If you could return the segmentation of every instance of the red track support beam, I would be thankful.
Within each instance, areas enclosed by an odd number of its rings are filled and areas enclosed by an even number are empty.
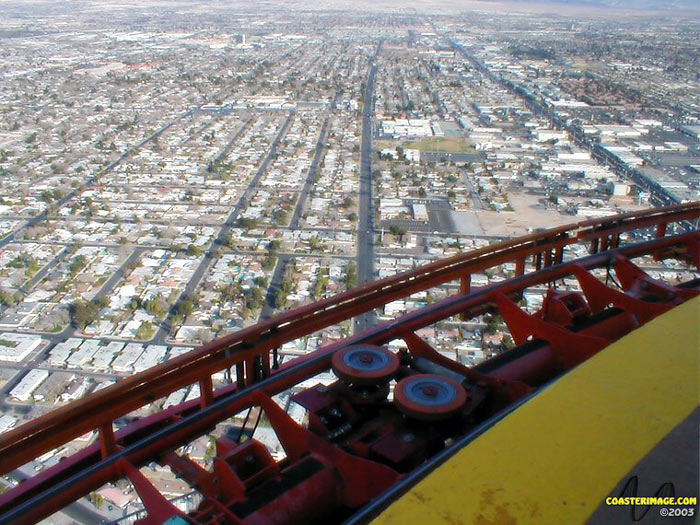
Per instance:
[[[390,468],[378,463],[352,455],[336,447],[297,424],[289,415],[270,398],[258,392],[252,394],[255,403],[262,407],[289,458],[294,460],[311,451],[324,457],[336,468],[338,473],[343,480],[343,498],[346,504],[351,507],[358,507],[368,501],[375,494],[382,492],[399,480],[400,476]]]
[[[260,355],[261,360],[262,372],[262,377],[263,379],[269,376],[270,374],[270,357],[269,353],[261,356]]]
[[[196,487],[203,496],[214,498],[218,495],[213,474],[186,456],[180,456],[174,452],[170,452],[163,457],[162,464],[168,465],[175,474],[179,477],[184,478],[187,482]]]
[[[470,293],[471,285],[471,275],[469,274],[465,274],[460,280],[460,293],[464,295],[466,295]]]
[[[500,379],[491,377],[447,358],[438,352],[422,339],[412,332],[408,332],[401,335],[401,337],[406,343],[411,354],[416,357],[422,357],[439,364],[452,371],[462,375],[475,383],[483,383],[489,386],[489,387],[498,399],[498,402],[507,405],[519,399],[532,392],[533,388],[523,382],[507,379]]]
[[[566,329],[556,324],[542,320],[525,312],[521,309],[506,296],[498,292],[490,297],[490,302],[496,304],[516,344],[520,345],[531,339],[543,339],[553,345],[565,367],[569,368],[577,365],[599,351],[611,342],[603,338],[579,334]]]
[[[200,389],[200,399],[201,407],[205,408],[210,405],[211,405],[214,400],[212,376],[205,376],[204,378],[200,379],[199,383]]]
[[[619,291],[610,288],[590,274],[587,270],[579,266],[574,265],[573,272],[576,277],[589,305],[594,313],[602,312],[609,304],[611,304],[633,314],[642,325],[651,319],[669,310],[669,306],[661,304],[647,303]]]
[[[658,225],[656,229],[656,236],[657,238],[664,237],[666,234],[667,227],[667,223],[663,222],[659,224]],[[664,258],[660,252],[655,252],[653,255],[654,260],[659,261],[660,261]]]
[[[667,222],[662,222],[658,224],[656,231],[656,236],[657,238],[662,237],[666,235],[667,226]]]
[[[144,521],[140,522],[144,525],[157,524],[162,524],[174,517],[186,518],[185,514],[178,509],[167,500],[133,465],[124,460],[119,460],[118,467],[131,482],[136,490],[148,513],[148,517]]]
[[[245,366],[243,362],[241,362],[236,364],[236,375],[238,388],[241,389],[245,387],[246,385]]]
[[[563,261],[563,246],[557,246],[555,250],[555,264],[561,264]]]
[[[462,295],[466,295],[470,293],[471,289],[471,274],[466,274],[461,277],[460,282],[460,292]],[[462,320],[465,321],[467,320],[465,313],[461,317]]]
[[[245,372],[247,381],[246,385],[248,386],[251,385],[257,381],[257,369],[255,361],[255,358],[250,358],[245,360]]]
[[[117,448],[112,423],[111,421],[100,425],[99,430],[99,437],[101,457],[104,459],[116,452]]]

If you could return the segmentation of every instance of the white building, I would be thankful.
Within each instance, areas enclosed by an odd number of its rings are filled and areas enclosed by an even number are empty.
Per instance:
[[[11,430],[15,427],[17,420],[15,417],[9,414],[0,415],[0,434]]]
[[[427,222],[429,219],[427,208],[425,204],[412,203],[412,207],[414,219],[417,221]]]
[[[10,397],[17,399],[23,402],[25,402],[29,400],[34,390],[40,386],[46,379],[49,375],[49,371],[46,370],[32,369],[25,375],[18,385],[15,386],[9,393]]]
[[[27,334],[20,334],[4,332],[0,336],[0,361],[22,362],[30,353],[41,345],[42,340],[39,336]]]

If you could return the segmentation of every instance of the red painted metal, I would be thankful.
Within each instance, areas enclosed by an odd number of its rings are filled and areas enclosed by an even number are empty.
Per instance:
[[[0,517],[19,516],[12,509],[22,508],[21,521],[36,521],[103,484],[126,475],[137,480],[155,513],[163,517],[167,512],[131,468],[156,460],[168,464],[206,496],[196,519],[240,522],[304,520],[307,514],[293,502],[305,501],[306,507],[351,509],[363,505],[400,479],[399,473],[428,459],[435,445],[466,430],[475,420],[495,414],[545,382],[588,358],[607,344],[682,301],[698,294],[697,290],[671,287],[650,278],[629,260],[637,256],[671,257],[697,263],[700,259],[698,231],[666,237],[668,226],[699,218],[700,203],[691,204],[579,223],[491,246],[416,269],[286,313],[216,341],[49,414],[0,437],[0,473],[4,473],[91,430],[99,430],[100,441],[0,496]],[[309,410],[309,430],[296,425],[269,397],[331,367],[331,360],[342,350],[357,344],[381,345],[398,338],[405,339],[409,351],[401,355],[397,379],[432,370],[463,377],[470,389],[469,400],[458,419],[430,432],[409,432],[398,411],[388,408],[384,389],[360,390],[339,383],[325,393],[313,389],[298,395]],[[415,334],[418,329],[454,315],[473,316],[496,308],[500,312],[520,349],[471,369],[441,355]],[[287,342],[396,299],[458,279],[461,293],[276,368],[276,348]],[[210,473],[171,451],[212,428],[218,422],[252,406],[263,407],[287,453],[285,463],[270,462],[253,444],[237,446],[224,438],[218,439],[215,473]],[[202,398],[148,417],[113,434],[111,422],[175,390],[199,382]],[[527,287],[551,283],[571,275],[578,280],[584,295],[550,289],[541,311],[531,316],[513,302]],[[304,481],[249,513],[235,511],[235,501],[244,504],[252,491],[301,474],[306,471]],[[470,275],[508,262],[516,264],[516,278],[479,289],[467,287]],[[247,450],[258,450],[261,468],[245,480],[240,477],[234,459]],[[590,268],[613,268],[624,290],[614,290],[589,273]],[[590,242],[591,257],[562,264],[568,245]],[[237,383],[214,392],[212,373],[235,367]],[[655,227],[654,240],[619,246],[622,233],[633,232]],[[334,408],[350,422],[353,432],[321,421]],[[319,499],[304,493],[323,493],[332,484],[335,492]],[[542,271],[525,274],[527,260]],[[350,454],[332,443],[340,439]],[[69,486],[61,484],[70,478],[78,479]],[[28,505],[38,497],[42,506]]]
[[[541,253],[542,246],[563,247],[583,241],[596,241],[612,229],[616,232],[631,231],[656,225],[661,220],[667,223],[697,219],[700,214],[700,202],[622,215],[611,219],[591,220],[490,246],[438,262],[425,265],[413,271],[381,280],[283,314],[215,341],[196,350],[126,379],[93,395],[41,417],[0,437],[0,472],[6,472],[66,442],[139,408],[150,401],[192,384],[225,368],[236,366],[238,385],[245,386],[254,379],[244,371],[244,363],[256,355],[269,357],[269,351],[284,343],[387,303],[392,300],[454,280],[467,273],[478,272],[488,268]],[[691,248],[686,243],[679,253],[697,257],[697,245]],[[658,249],[677,248],[682,244],[670,243]]]
[[[365,345],[350,347],[334,354],[332,360],[332,369],[339,378],[347,383],[359,385],[374,385],[384,382],[394,375],[399,367],[399,360],[396,355],[380,347]]]
[[[394,390],[394,402],[401,412],[413,418],[423,421],[437,421],[450,418],[461,410],[467,401],[467,393],[459,383],[449,378],[431,374],[417,374],[405,378],[398,382]]]
[[[139,521],[140,524],[147,525],[153,525],[165,523],[169,519],[175,517],[185,518],[185,514],[183,513],[173,505],[151,484],[143,474],[126,460],[119,460],[118,467],[121,472],[131,483],[134,487],[144,505],[148,510],[148,518]]]

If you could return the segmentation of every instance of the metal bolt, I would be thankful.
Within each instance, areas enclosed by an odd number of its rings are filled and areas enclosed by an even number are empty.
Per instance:
[[[409,433],[402,435],[402,440],[407,443],[410,443],[414,441],[415,440],[415,436],[413,434]]]

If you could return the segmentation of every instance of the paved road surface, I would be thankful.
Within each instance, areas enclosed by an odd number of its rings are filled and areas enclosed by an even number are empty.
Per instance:
[[[382,42],[380,42],[374,55],[370,60],[370,69],[364,97],[362,125],[361,155],[360,168],[360,187],[358,221],[357,242],[356,246],[357,254],[356,262],[358,278],[358,284],[361,285],[375,280],[374,259],[374,228],[373,219],[374,211],[372,203],[372,148],[374,84],[377,68],[374,61],[381,51]],[[359,333],[376,322],[376,317],[372,311],[355,318],[354,332]]]
[[[329,118],[327,117],[324,122],[316,144],[315,153],[308,172],[307,178],[300,195],[292,218],[290,222],[289,229],[298,229],[299,221],[303,213],[306,201],[311,190],[311,186],[314,182],[326,140],[329,124]]]

